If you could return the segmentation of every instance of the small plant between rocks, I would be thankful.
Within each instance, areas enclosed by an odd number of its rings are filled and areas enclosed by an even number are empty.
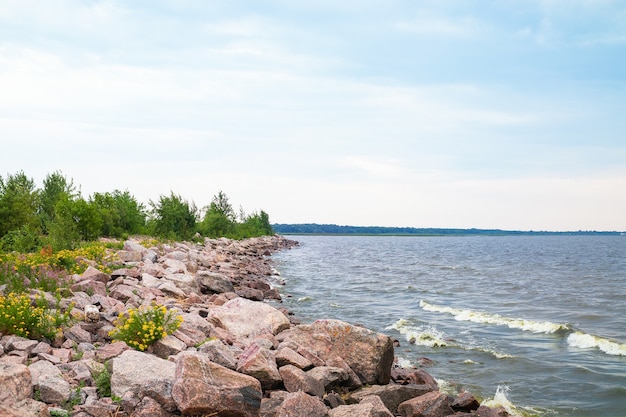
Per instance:
[[[108,335],[114,340],[123,341],[129,346],[140,351],[144,351],[156,341],[166,337],[178,329],[183,320],[181,315],[177,315],[171,310],[168,311],[165,306],[151,305],[153,306],[142,306],[136,309],[129,309],[126,314],[120,316],[114,323],[115,327]]]

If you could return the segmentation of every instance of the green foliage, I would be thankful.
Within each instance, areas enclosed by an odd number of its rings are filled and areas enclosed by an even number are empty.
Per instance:
[[[197,213],[197,209],[194,203],[189,203],[180,196],[172,192],[169,197],[162,195],[157,202],[149,201],[152,208],[152,215],[151,224],[153,233],[160,237],[171,239],[181,239],[185,240],[191,238],[196,231]]]
[[[144,206],[138,202],[128,191],[123,192],[116,190],[111,193],[94,193],[90,201],[98,212],[102,221],[101,236],[117,237],[119,238],[125,235],[143,233],[146,222],[146,214]]]
[[[272,235],[273,231],[269,221],[269,216],[263,211],[249,215],[246,215],[242,208],[240,211],[240,222],[237,222],[235,213],[226,195],[221,190],[213,199],[204,216],[202,221],[198,226],[198,231],[202,234],[212,238],[225,237],[239,239],[268,235]]]
[[[94,370],[92,375],[95,383],[97,392],[100,397],[111,397],[111,374],[106,365],[106,364],[99,369]]]
[[[56,171],[51,174],[48,174],[43,183],[43,188],[40,192],[39,207],[38,211],[43,232],[47,233],[49,225],[55,218],[55,208],[58,202],[64,197],[72,200],[77,196],[72,180],[66,178],[60,171]]]
[[[30,229],[26,226],[22,226],[20,229],[10,230],[5,235],[0,238],[0,251],[6,251],[29,252],[36,251],[41,245],[41,238],[39,234]]]
[[[247,216],[243,210],[237,215],[225,193],[221,190],[213,198],[199,222],[200,213],[193,202],[189,202],[173,192],[168,196],[161,196],[157,202],[149,201],[149,211],[127,191],[114,190],[113,192],[95,193],[87,199],[82,197],[71,179],[56,171],[46,176],[41,189],[37,189],[33,180],[21,171],[13,175],[7,174],[6,178],[0,177],[0,253],[18,252],[23,253],[35,253],[42,248],[49,248],[54,252],[77,249],[86,241],[92,241],[104,236],[125,239],[132,234],[148,234],[169,240],[190,240],[199,232],[201,236],[217,237],[227,237],[236,239],[273,234],[267,215],[264,211]]]
[[[115,328],[108,334],[112,339],[124,341],[130,346],[140,351],[144,351],[157,340],[159,340],[176,331],[182,322],[182,316],[175,315],[173,311],[169,311],[163,306],[151,305],[153,306],[143,306],[136,309],[131,309],[124,315],[119,316],[115,323]]]
[[[53,339],[70,320],[70,313],[72,306],[65,312],[61,312],[60,308],[60,298],[57,298],[57,305],[52,309],[48,308],[46,300],[42,298],[37,300],[36,306],[33,306],[28,295],[24,294],[18,294],[12,292],[5,296],[0,295],[0,332],[4,334],[11,334],[32,339]]]
[[[19,230],[24,228],[30,231],[37,229],[38,223],[36,212],[38,204],[38,194],[35,188],[34,181],[26,176],[21,170],[16,174],[7,176],[5,181],[0,176],[0,237],[13,230]]]

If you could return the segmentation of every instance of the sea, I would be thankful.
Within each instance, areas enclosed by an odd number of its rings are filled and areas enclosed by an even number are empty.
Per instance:
[[[277,273],[276,285],[283,297],[282,304],[305,323],[324,318],[337,319],[364,326],[398,340],[401,345],[395,349],[398,367],[421,367],[435,377],[441,389],[453,395],[463,390],[471,392],[485,405],[502,405],[514,416],[575,417],[626,417],[626,236],[570,235],[510,236],[287,236],[301,245],[272,255]]]

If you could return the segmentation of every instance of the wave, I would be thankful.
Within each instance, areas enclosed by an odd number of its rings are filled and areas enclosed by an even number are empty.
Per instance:
[[[547,334],[572,332],[572,327],[568,324],[563,324],[546,321],[537,321],[518,318],[509,318],[493,313],[482,312],[473,310],[434,305],[422,300],[419,303],[421,308],[428,311],[452,314],[457,321],[468,321],[478,323],[500,325],[504,325],[510,328],[537,333],[545,333]]]
[[[569,346],[582,349],[595,348],[609,355],[626,356],[626,344],[617,342],[609,339],[577,331],[568,335],[567,342]]]
[[[408,321],[404,319],[400,319],[395,323],[387,328],[395,330],[404,335],[405,335],[407,342],[417,345],[431,347],[442,347],[449,346],[449,342],[444,339],[444,333],[435,328],[433,325],[414,327],[408,325]]]
[[[520,417],[523,415],[518,408],[508,399],[507,394],[510,390],[508,386],[504,385],[498,385],[493,399],[486,399],[480,404],[491,408],[502,407],[512,416],[516,417]]]
[[[509,318],[498,314],[431,304],[421,299],[419,304],[421,308],[428,311],[452,314],[457,321],[469,321],[477,323],[499,325],[504,325],[510,328],[536,333],[555,334],[560,334],[567,335],[566,341],[569,346],[583,349],[594,348],[599,350],[609,355],[620,356],[626,356],[626,343],[621,343],[607,338],[575,330],[571,325],[551,322],[547,321],[537,321],[518,318]]]
[[[445,333],[439,330],[432,324],[420,326],[411,326],[408,321],[404,319],[401,319],[386,329],[395,330],[404,335],[407,341],[412,344],[434,348],[443,347],[453,347],[471,351],[476,351],[489,354],[493,356],[497,359],[512,358],[513,356],[493,350],[487,348],[464,345],[446,338]]]

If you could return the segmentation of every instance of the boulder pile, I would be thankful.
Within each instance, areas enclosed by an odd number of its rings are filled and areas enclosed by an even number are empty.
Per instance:
[[[83,274],[72,276],[71,296],[61,300],[64,306],[74,306],[73,316],[79,318],[57,339],[48,343],[9,335],[0,338],[0,416],[150,417],[195,416],[252,417],[342,417],[347,416],[502,417],[507,415],[506,410],[481,407],[471,394],[464,392],[453,398],[439,390],[436,381],[421,369],[405,369],[394,366],[394,340],[387,336],[343,321],[328,319],[302,324],[279,304],[282,297],[276,287],[282,284],[269,256],[276,251],[290,248],[298,243],[279,236],[234,241],[227,239],[205,239],[204,243],[179,243],[148,248],[131,239],[117,255],[124,266],[108,274],[90,266]],[[109,335],[116,317],[129,309],[154,303],[165,306],[184,318],[181,326],[172,334],[156,342],[145,352],[136,351],[120,341],[112,341]]]

